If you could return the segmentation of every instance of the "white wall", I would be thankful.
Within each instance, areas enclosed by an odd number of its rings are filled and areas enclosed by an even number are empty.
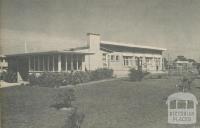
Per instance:
[[[88,40],[88,44],[89,48],[88,51],[94,53],[93,55],[86,56],[86,58],[89,63],[86,65],[88,65],[88,69],[90,70],[94,70],[98,68],[102,68],[103,67],[103,63],[102,58],[103,58],[102,53],[100,50],[100,35],[98,34],[94,34],[88,33],[87,36]]]

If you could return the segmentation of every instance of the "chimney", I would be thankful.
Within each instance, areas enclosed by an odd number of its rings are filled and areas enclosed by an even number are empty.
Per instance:
[[[88,44],[90,52],[99,52],[100,50],[100,34],[88,33],[87,32]]]

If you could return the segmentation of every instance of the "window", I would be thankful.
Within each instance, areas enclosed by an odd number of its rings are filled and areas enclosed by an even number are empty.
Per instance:
[[[38,71],[39,70],[38,66],[39,67],[38,63],[39,65],[38,61],[39,63],[38,58],[40,57],[36,56],[34,57],[35,63],[34,61],[35,65],[35,71]]]
[[[149,65],[151,65],[152,58],[150,57],[146,57],[146,63]]]
[[[49,71],[53,71],[53,56],[49,56]]]
[[[72,59],[71,55],[67,55],[67,70],[72,70],[72,65],[71,67],[72,62],[70,61],[72,61],[71,57]]]
[[[66,70],[66,57],[67,56],[63,55],[61,57],[61,70],[64,71]]]
[[[80,55],[78,57],[78,70],[82,70],[82,63],[83,57],[84,56]]]
[[[43,71],[43,64],[44,66],[43,56],[39,56],[39,71]]]
[[[48,62],[48,56],[44,56],[44,70],[47,71],[48,71],[48,65],[49,67]]]
[[[111,55],[111,61],[114,61],[114,55]]]
[[[119,61],[119,57],[120,56],[116,55],[116,61]]]
[[[34,68],[34,56],[30,56],[30,69],[28,70],[32,71],[36,70]]]
[[[105,61],[106,61],[106,55],[107,54],[103,53],[103,57],[102,60]]]
[[[54,71],[58,71],[58,55],[54,55]]]
[[[124,62],[124,66],[132,66],[133,64],[133,59],[132,58],[134,57],[130,56],[123,56]]]

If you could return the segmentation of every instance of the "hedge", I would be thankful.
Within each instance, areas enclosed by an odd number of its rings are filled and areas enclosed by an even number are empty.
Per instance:
[[[100,80],[110,78],[112,78],[113,74],[113,70],[111,69],[101,68],[96,70],[88,72],[79,71],[68,73],[70,72],[60,72],[62,73],[48,72],[42,73],[41,75],[37,76],[34,74],[29,75],[29,79],[30,85],[36,85],[46,87],[54,87],[65,86],[70,84],[75,85],[81,83],[83,83],[96,80]]]
[[[11,71],[7,72],[1,72],[0,75],[0,80],[7,81],[5,82],[13,83],[17,82],[17,73],[13,72],[9,72]]]
[[[147,72],[143,72],[142,70],[137,70],[133,68],[132,67],[129,71],[129,79],[132,81],[141,81],[144,77],[145,76],[150,73]]]

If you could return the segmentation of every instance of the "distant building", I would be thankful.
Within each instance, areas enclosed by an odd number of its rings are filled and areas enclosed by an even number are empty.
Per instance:
[[[179,70],[188,71],[193,69],[196,63],[196,61],[192,59],[188,59],[183,56],[178,56],[174,61],[174,68]]]
[[[23,79],[27,79],[28,74],[34,73],[51,72],[60,72],[77,71],[94,70],[98,68],[110,68],[114,70],[114,74],[118,76],[123,76],[127,75],[130,68],[140,69],[141,70],[151,72],[162,72],[163,68],[163,63],[162,52],[167,49],[154,47],[137,45],[121,43],[112,42],[108,41],[102,41],[99,34],[88,33],[87,35],[88,39],[87,46],[75,48],[73,48],[66,50],[58,51],[54,51],[26,53],[7,55],[8,60],[8,64],[9,70],[19,73]]]
[[[6,61],[6,56],[2,55],[0,55],[0,72],[5,71],[7,70],[8,66],[7,59]]]

